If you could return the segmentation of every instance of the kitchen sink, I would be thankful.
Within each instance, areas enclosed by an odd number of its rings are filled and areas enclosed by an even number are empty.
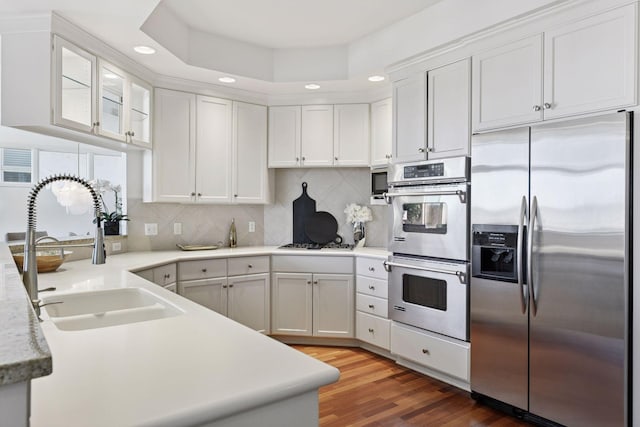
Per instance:
[[[173,304],[149,291],[141,288],[118,288],[112,289],[65,294],[45,298],[42,305],[48,316],[58,329],[68,331],[84,330],[147,321],[171,317],[182,314],[182,310]]]

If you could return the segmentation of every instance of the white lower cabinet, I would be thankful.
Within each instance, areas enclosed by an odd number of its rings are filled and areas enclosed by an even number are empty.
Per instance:
[[[269,272],[259,274],[229,277],[227,281],[228,286],[227,291],[227,300],[226,315],[230,318],[259,332],[267,334],[270,332],[270,306],[269,302],[270,286]]]
[[[179,271],[178,294],[197,303],[232,319],[261,333],[270,333],[270,291],[269,256],[257,256],[226,259],[219,259],[184,261],[179,263]]]
[[[390,320],[388,320],[388,285],[387,274],[383,265],[384,259],[380,258],[358,257],[356,261],[356,338],[369,344],[388,350],[390,345]]]
[[[133,273],[147,280],[174,292],[175,292],[175,286],[177,278],[177,268],[176,263],[167,264],[143,270],[137,271]]]
[[[401,358],[454,378],[468,384],[470,377],[469,371],[470,361],[470,344],[466,342],[457,340],[416,328],[394,322],[391,326],[391,336],[390,347],[391,353]]]
[[[272,285],[272,334],[285,335],[351,338],[355,337],[353,261],[350,257],[273,256],[272,261],[273,274]]]

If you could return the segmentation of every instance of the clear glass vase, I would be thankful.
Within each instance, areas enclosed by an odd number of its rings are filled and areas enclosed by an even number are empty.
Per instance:
[[[355,222],[353,225],[353,231],[354,243],[356,247],[363,247],[365,243],[365,229],[364,222]]]

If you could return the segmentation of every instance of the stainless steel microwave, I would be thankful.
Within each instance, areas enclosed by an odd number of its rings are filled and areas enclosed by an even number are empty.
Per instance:
[[[371,199],[370,204],[379,205],[386,204],[383,195],[388,190],[387,175],[387,167],[381,168],[371,168]]]

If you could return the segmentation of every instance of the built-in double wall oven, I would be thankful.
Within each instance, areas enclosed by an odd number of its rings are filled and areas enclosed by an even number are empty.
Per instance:
[[[470,164],[468,156],[456,158],[392,165],[389,170],[389,190],[384,196],[392,208],[391,229],[389,248],[393,254],[385,264],[389,274],[389,311],[391,319],[400,322],[465,341],[469,339],[469,290],[468,286],[469,270],[469,205],[470,189],[469,178]]]

